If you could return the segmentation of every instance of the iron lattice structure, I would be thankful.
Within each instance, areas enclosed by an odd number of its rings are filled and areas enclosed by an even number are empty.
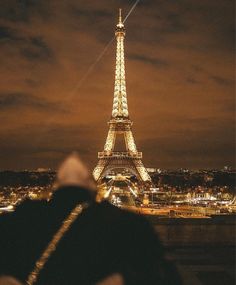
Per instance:
[[[93,175],[96,181],[100,180],[111,170],[117,168],[123,168],[128,169],[137,177],[140,182],[151,182],[151,179],[147,171],[142,162],[142,153],[137,151],[137,150],[132,131],[132,122],[129,118],[126,89],[125,70],[124,47],[125,29],[121,15],[121,8],[119,11],[119,21],[116,27],[115,34],[117,43],[116,54],[115,84],[114,89],[114,94],[112,114],[110,121],[108,123],[109,129],[104,148],[104,151],[98,153],[98,163],[93,172]],[[126,152],[114,151],[115,143],[117,135],[122,135],[124,136]]]

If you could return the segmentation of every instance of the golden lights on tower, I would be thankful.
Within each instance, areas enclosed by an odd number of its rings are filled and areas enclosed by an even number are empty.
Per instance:
[[[125,70],[124,44],[125,32],[125,28],[122,19],[121,9],[119,9],[119,15],[118,24],[116,25],[115,34],[117,43],[116,48],[116,61],[115,74],[114,95],[112,113],[111,119],[108,123],[109,125],[109,129],[103,152],[98,152],[98,163],[93,173],[95,180],[98,180],[105,176],[108,171],[115,168],[123,167],[131,170],[141,182],[150,182],[151,179],[141,160],[142,156],[142,153],[137,151],[137,149],[131,128],[132,122],[129,118],[126,87]],[[115,152],[114,148],[117,135],[123,135],[125,140],[126,152]]]

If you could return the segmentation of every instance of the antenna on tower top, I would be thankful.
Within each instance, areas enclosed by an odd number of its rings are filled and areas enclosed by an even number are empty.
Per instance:
[[[119,24],[122,24],[122,10],[123,9],[119,8]]]
[[[122,10],[123,9],[119,8],[119,18],[117,26],[119,28],[124,28],[124,25],[122,19]]]

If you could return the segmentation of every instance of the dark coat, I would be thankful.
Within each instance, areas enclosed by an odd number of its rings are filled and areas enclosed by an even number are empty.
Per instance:
[[[142,217],[115,207],[107,202],[95,203],[88,190],[76,187],[69,187],[60,189],[54,193],[53,198],[50,202],[42,201],[26,201],[19,206],[14,213],[0,216],[0,275],[5,274],[13,276],[24,282],[32,270],[36,261],[70,212],[78,203],[88,201],[91,205],[82,212],[58,245],[57,250],[53,253],[40,274],[37,284],[48,285],[93,284],[111,274],[117,272],[121,273],[125,280],[126,284],[142,285],[149,284],[179,284],[178,275],[173,266],[164,259],[163,249],[157,237],[149,223]]]

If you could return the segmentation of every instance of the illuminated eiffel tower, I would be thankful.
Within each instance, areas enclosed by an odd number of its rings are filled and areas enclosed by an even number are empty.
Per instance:
[[[142,162],[142,153],[137,151],[137,150],[131,128],[132,122],[129,118],[126,89],[125,72],[124,47],[125,30],[123,22],[122,23],[121,8],[119,11],[119,21],[116,27],[115,34],[117,42],[116,55],[116,63],[115,78],[114,95],[113,106],[111,119],[108,123],[109,129],[103,152],[98,152],[98,163],[93,172],[94,177],[96,181],[100,181],[104,177],[112,170],[119,168],[126,169],[136,176],[140,182],[151,182],[151,179],[147,171]],[[117,135],[122,135],[124,136],[126,151],[124,152],[118,151],[114,151],[115,143]]]

